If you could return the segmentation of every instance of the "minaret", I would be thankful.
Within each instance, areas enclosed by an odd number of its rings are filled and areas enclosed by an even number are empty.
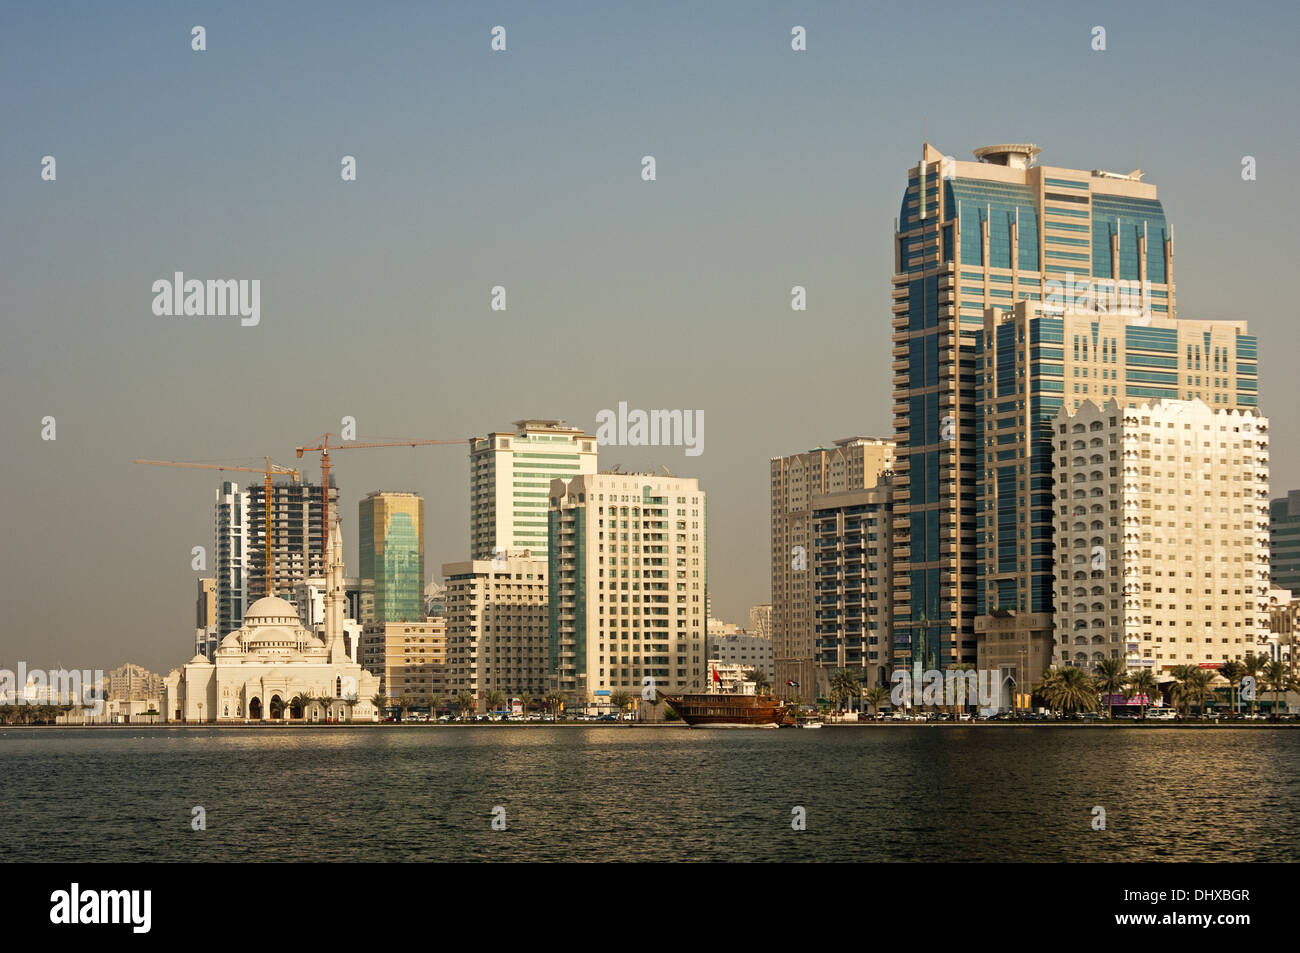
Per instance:
[[[326,582],[324,628],[325,644],[328,651],[328,662],[347,662],[343,632],[343,622],[345,609],[344,578],[341,531],[341,518],[336,514],[327,544],[326,553]]]

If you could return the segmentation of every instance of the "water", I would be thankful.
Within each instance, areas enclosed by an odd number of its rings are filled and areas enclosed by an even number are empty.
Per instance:
[[[1193,730],[983,726],[828,726],[820,731],[679,730],[630,727],[339,728],[332,730],[147,729],[91,730],[0,729],[0,855],[10,861],[792,861],[1274,861],[1300,858],[1300,730]],[[207,830],[191,831],[192,807],[205,807]],[[1094,805],[1106,810],[1106,831],[1092,830]],[[492,809],[505,807],[506,830],[492,830]],[[806,831],[792,830],[795,806],[806,810]]]

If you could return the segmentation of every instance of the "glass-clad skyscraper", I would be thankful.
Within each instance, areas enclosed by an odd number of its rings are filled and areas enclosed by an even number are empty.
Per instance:
[[[1026,327],[1036,341],[1019,340],[1020,329],[986,328],[986,308],[1010,309],[1018,302],[1042,302],[1051,313],[1117,299],[1155,318],[1174,316],[1172,234],[1153,186],[1140,181],[1140,173],[1121,175],[1033,165],[1040,150],[1032,145],[995,145],[976,150],[976,162],[957,161],[926,144],[920,164],[911,170],[897,225],[892,307],[895,436],[898,446],[895,481],[894,663],[910,670],[977,662],[977,617],[994,609],[981,585],[990,560],[1002,576],[995,585],[998,619],[1044,608],[1051,589],[1050,526],[1041,540],[1031,539],[1027,514],[985,491],[990,486],[1005,493],[1050,495],[1049,458],[1035,460],[1033,447],[1007,430],[984,432],[979,406],[989,385],[994,411],[1016,418],[1020,427],[1041,426],[1065,395],[1042,387],[1036,394],[1018,380],[1015,347],[988,348],[999,343],[1051,349],[1064,345]],[[1003,658],[1031,652],[1031,646],[997,633]],[[1001,379],[985,364],[989,359],[1003,362]]]
[[[415,621],[424,619],[424,502],[421,496],[409,492],[375,491],[367,495],[359,504],[359,547],[360,575],[363,580],[373,580],[373,617],[360,620],[365,623]]]

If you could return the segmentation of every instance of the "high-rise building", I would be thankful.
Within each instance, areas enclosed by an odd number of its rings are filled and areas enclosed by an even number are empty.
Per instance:
[[[373,581],[373,610],[361,623],[419,621],[424,618],[423,596],[424,584],[424,499],[411,492],[373,491],[359,502],[359,578]]]
[[[266,512],[264,484],[256,482],[242,491],[237,483],[225,482],[217,492],[215,523],[217,567],[217,610],[220,637],[242,626],[244,609],[254,600],[268,595],[265,570],[266,554]],[[305,579],[325,576],[325,538],[322,525],[324,496],[321,484],[298,483],[277,475],[272,488],[273,594],[291,601],[295,586]],[[330,508],[337,506],[338,486],[330,486]]]
[[[1300,490],[1290,490],[1284,498],[1273,500],[1270,505],[1270,560],[1273,586],[1288,589],[1295,596],[1300,596]]]
[[[750,608],[749,615],[749,623],[747,632],[752,635],[770,640],[772,636],[772,604],[758,604]]]
[[[548,666],[549,654],[547,561],[510,552],[495,560],[475,560],[444,564],[442,570],[446,581],[447,665],[447,692],[454,697],[467,692],[475,698],[479,711],[486,711],[486,695],[499,690],[507,699],[517,697],[544,698],[552,686]]]
[[[641,473],[602,472],[552,482],[549,504],[548,617],[549,671],[556,677],[557,687],[580,704],[594,704],[619,691],[638,696],[652,685],[661,691],[703,690],[706,643],[707,569],[706,496],[696,479]]]
[[[216,492],[215,521],[218,637],[221,638],[242,626],[244,610],[249,603],[247,563],[249,545],[248,492],[240,490],[237,483],[225,481]]]
[[[1216,409],[1202,401],[1157,399],[1128,406],[1114,397],[1101,406],[1088,399],[1076,411],[1063,407],[1053,420],[1056,473],[1055,561],[1056,565],[1055,664],[1092,668],[1104,658],[1125,658],[1130,668],[1150,668],[1162,676],[1178,665],[1214,667],[1226,660],[1267,652],[1270,641],[1268,519],[1268,421],[1252,409]]]
[[[872,488],[813,495],[811,569],[814,579],[815,656],[818,694],[828,693],[831,673],[837,669],[855,669],[862,687],[889,685],[893,669],[892,532],[893,490],[889,472]],[[806,698],[816,697],[810,692],[804,692]]]
[[[580,428],[567,427],[562,420],[516,420],[514,432],[496,432],[470,439],[471,500],[470,511],[470,553],[472,559],[489,559],[504,552],[527,549],[534,557],[545,558],[548,549],[547,502],[552,480],[597,472],[597,439]]]
[[[981,581],[978,498],[988,470],[982,466],[978,403],[984,359],[980,342],[988,306],[1009,307],[1020,300],[1044,301],[1059,284],[1074,296],[1136,301],[1139,310],[1157,317],[1175,316],[1172,235],[1154,186],[1141,181],[1141,176],[1033,165],[1041,150],[1031,145],[1004,144],[977,149],[975,162],[957,161],[926,144],[917,167],[911,170],[896,229],[892,306],[895,435],[898,443],[895,486],[895,660],[917,662],[928,659],[938,668],[977,661],[975,625]],[[1032,577],[1028,537],[1022,558],[1017,537],[1015,558]],[[1031,460],[1017,458],[1016,467],[1030,467]]]
[[[859,436],[836,440],[833,445],[770,460],[772,630],[776,689],[809,698],[817,676],[815,586],[812,563],[813,496],[876,486],[881,474],[894,467],[895,445],[891,440]]]
[[[197,579],[195,646],[196,653],[210,659],[216,648],[218,640],[217,581],[215,576]]]
[[[1243,321],[1203,321],[1158,315],[1132,307],[1104,311],[1058,310],[1054,302],[1022,301],[986,309],[983,331],[976,336],[978,360],[975,431],[977,584],[975,629],[980,670],[1003,670],[1019,683],[1021,667],[1031,679],[1044,671],[1053,656],[1054,595],[1053,418],[1063,406],[1072,411],[1088,400],[1099,404],[1114,399],[1127,408],[1152,399],[1200,399],[1214,409],[1237,407],[1243,398],[1252,406],[1257,392],[1256,341]],[[1108,457],[1107,469],[1122,466],[1116,455]],[[1102,456],[1118,454],[1112,447]]]

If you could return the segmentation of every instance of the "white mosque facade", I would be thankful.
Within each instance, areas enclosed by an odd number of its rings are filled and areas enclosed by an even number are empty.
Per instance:
[[[346,640],[341,533],[336,519],[329,541],[327,588],[324,623],[315,633],[302,627],[296,608],[288,601],[271,595],[255,601],[245,613],[243,626],[224,637],[210,661],[199,654],[164,679],[163,714],[168,722],[238,723],[288,721],[337,721],[372,722],[379,719],[372,699],[379,691],[379,677],[363,669],[357,660],[359,639]]]

